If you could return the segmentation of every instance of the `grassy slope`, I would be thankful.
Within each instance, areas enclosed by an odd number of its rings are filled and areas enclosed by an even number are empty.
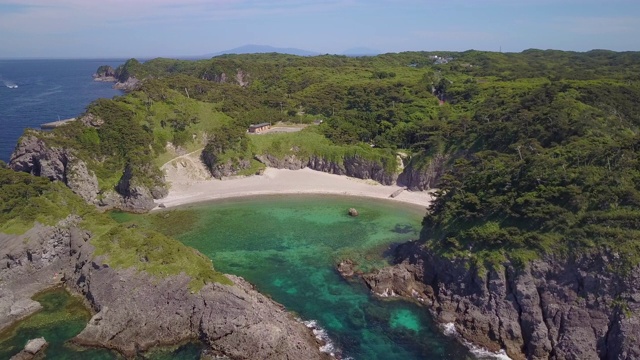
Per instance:
[[[0,233],[19,234],[26,232],[36,222],[52,226],[71,214],[80,216],[83,220],[80,226],[92,232],[91,244],[96,247],[95,256],[105,255],[105,263],[115,268],[135,268],[155,276],[162,277],[184,273],[191,277],[190,289],[197,292],[207,282],[232,283],[223,275],[215,271],[210,260],[194,250],[156,231],[135,229],[116,222],[106,215],[98,212],[94,207],[87,204],[59,182],[51,183],[44,179],[6,169],[0,167],[0,198],[3,204],[0,208]]]

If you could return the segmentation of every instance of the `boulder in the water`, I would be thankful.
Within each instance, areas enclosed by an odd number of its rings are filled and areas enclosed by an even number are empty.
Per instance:
[[[350,216],[355,217],[359,215],[358,211],[354,208],[350,208],[348,211],[348,213]]]
[[[348,278],[353,276],[355,272],[354,271],[355,265],[353,261],[349,259],[347,259],[342,261],[337,265],[337,269],[340,274],[345,278]]]
[[[37,355],[40,359],[42,351],[46,348],[48,344],[42,336],[41,338],[33,339],[27,342],[27,343],[22,351],[11,358],[11,360],[29,360],[34,359]]]

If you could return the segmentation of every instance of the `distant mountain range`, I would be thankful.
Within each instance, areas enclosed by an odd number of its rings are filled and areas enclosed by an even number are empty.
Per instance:
[[[303,49],[293,48],[282,48],[265,45],[260,45],[250,44],[219,52],[202,55],[203,58],[208,58],[226,54],[241,54],[264,53],[275,53],[288,54],[300,56],[312,56],[321,55],[320,53]],[[345,51],[340,55],[353,56],[371,56],[383,53],[377,50],[363,47],[356,47]]]
[[[295,55],[300,56],[312,56],[319,55],[319,53],[311,51],[301,49],[293,48],[284,48],[274,47],[266,45],[258,45],[251,44],[215,53],[207,54],[203,57],[212,57],[227,54],[240,54],[263,53],[278,53]]]

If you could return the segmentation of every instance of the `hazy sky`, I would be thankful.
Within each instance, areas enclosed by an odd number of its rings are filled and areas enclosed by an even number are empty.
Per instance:
[[[294,47],[324,53],[340,53],[353,47],[365,47],[387,52],[414,50],[464,50],[519,51],[530,48],[586,51],[591,49],[640,50],[640,0],[329,0],[72,0],[0,0],[0,58],[17,57],[73,58],[78,57],[138,57],[202,55],[249,44],[259,44],[280,47]]]

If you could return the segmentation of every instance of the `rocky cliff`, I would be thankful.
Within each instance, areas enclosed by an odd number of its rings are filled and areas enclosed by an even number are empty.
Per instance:
[[[397,182],[399,186],[403,186],[413,191],[420,191],[429,190],[437,187],[439,181],[446,169],[446,165],[451,156],[439,153],[433,156],[427,157],[421,154],[413,156],[403,171],[398,177]]]
[[[95,81],[111,82],[115,82],[117,81],[115,69],[113,67],[106,65],[102,66],[101,65],[93,75],[93,77]]]
[[[322,359],[328,357],[319,351],[316,339],[305,325],[297,321],[278,304],[260,294],[241,278],[228,276],[234,282],[233,286],[210,283],[194,294],[188,289],[189,277],[182,275],[163,278],[155,278],[132,269],[121,270],[109,267],[102,258],[96,258],[91,243],[91,233],[77,227],[81,219],[71,216],[54,227],[37,226],[22,236],[0,235],[3,246],[0,253],[0,331],[15,321],[37,310],[39,304],[29,299],[36,293],[54,285],[64,285],[71,291],[84,297],[95,314],[86,327],[73,341],[78,344],[113,349],[128,357],[133,357],[154,346],[176,344],[193,340],[201,340],[211,353],[224,358],[241,359]]]
[[[8,165],[12,170],[30,173],[36,176],[45,177],[53,181],[60,181],[65,183],[72,191],[80,196],[86,201],[92,203],[96,201],[99,190],[96,176],[93,172],[88,170],[85,162],[76,157],[73,151],[69,149],[57,147],[50,147],[41,139],[33,135],[26,135],[21,138],[12,155]]]
[[[461,337],[474,344],[493,350],[505,349],[508,355],[514,359],[639,359],[640,353],[640,266],[623,275],[608,271],[616,260],[616,254],[595,254],[562,258],[548,257],[533,261],[522,268],[506,262],[500,269],[487,270],[471,264],[463,259],[447,259],[415,241],[397,247],[393,266],[362,277],[374,293],[385,295],[397,295],[414,299],[427,307],[440,323],[452,323]]]
[[[270,167],[297,170],[307,167],[314,170],[339,175],[343,175],[363,179],[371,179],[385,185],[391,185],[395,183],[398,175],[394,173],[390,173],[385,170],[382,164],[376,161],[366,159],[357,155],[344,157],[341,162],[327,159],[325,157],[314,155],[308,158],[292,154],[282,157],[278,157],[268,154],[255,156],[257,160]]]
[[[20,139],[11,157],[8,166],[15,171],[27,172],[37,176],[45,177],[53,181],[60,181],[64,183],[75,193],[82,197],[85,201],[106,209],[115,208],[135,212],[145,212],[151,210],[155,205],[153,200],[166,196],[167,191],[160,173],[151,180],[156,185],[148,186],[139,181],[133,181],[133,170],[129,165],[125,168],[118,184],[114,189],[100,190],[95,173],[87,168],[86,162],[79,158],[72,149],[48,145],[41,137],[46,137],[46,133],[39,136],[28,133]],[[94,116],[91,120],[94,124],[100,122]],[[142,171],[149,174],[153,171]],[[86,121],[82,117],[81,122]]]

